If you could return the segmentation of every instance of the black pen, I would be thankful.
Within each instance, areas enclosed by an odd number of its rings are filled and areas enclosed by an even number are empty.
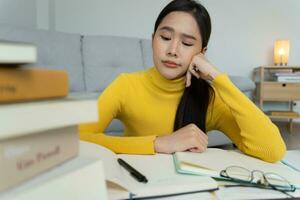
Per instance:
[[[117,160],[119,164],[127,170],[131,175],[132,176],[137,180],[140,182],[142,182],[147,183],[148,181],[146,177],[135,169],[122,159],[121,158],[117,158],[119,159]]]

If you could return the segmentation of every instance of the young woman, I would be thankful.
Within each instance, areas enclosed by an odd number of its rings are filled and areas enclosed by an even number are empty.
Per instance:
[[[80,125],[80,139],[96,143],[107,147],[117,153],[138,154],[171,153],[179,151],[185,151],[202,152],[206,150],[208,142],[206,132],[214,129],[219,130],[226,134],[239,149],[249,155],[271,162],[279,161],[284,155],[286,148],[277,127],[240,91],[235,87],[226,74],[221,72],[206,59],[204,55],[206,51],[211,31],[211,24],[208,12],[202,5],[192,0],[173,0],[161,12],[156,21],[152,40],[154,67],[144,71],[120,75],[107,87],[98,99],[99,115],[98,123],[84,124]],[[124,137],[109,136],[105,135],[104,131],[114,117],[121,120],[125,127]]]

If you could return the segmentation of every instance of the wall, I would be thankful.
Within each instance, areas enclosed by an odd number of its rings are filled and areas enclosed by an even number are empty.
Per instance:
[[[36,26],[36,17],[37,19],[36,12],[36,0],[0,0],[0,23],[9,24],[17,26],[33,28],[37,27]]]
[[[272,53],[274,40],[282,38],[286,38],[290,39],[291,47],[289,64],[296,65],[300,63],[300,58],[297,54],[300,50],[300,25],[298,19],[300,19],[300,0],[288,0],[284,1],[280,0],[228,0],[224,1],[216,0],[202,0],[201,2],[206,6],[211,15],[213,26],[211,40],[209,46],[208,57],[219,69],[235,75],[246,75],[250,76],[253,68],[262,65],[272,64]],[[88,35],[111,35],[146,38],[151,38],[154,23],[157,16],[162,7],[167,4],[169,0],[69,0],[56,0],[54,5],[55,15],[55,29],[60,31],[87,34]]]
[[[202,0],[201,2],[206,6],[211,15],[213,28],[207,56],[212,63],[216,65],[219,69],[230,74],[239,75],[250,76],[253,68],[262,65],[272,64],[273,48],[273,44],[276,39],[285,38],[289,38],[291,44],[289,65],[299,65],[300,61],[300,56],[297,56],[297,52],[300,52],[300,12],[298,12],[300,5],[300,0],[228,0],[224,1],[216,0]],[[88,35],[112,35],[145,38],[150,39],[153,31],[153,26],[156,18],[159,12],[170,0],[37,0],[0,0],[0,23],[6,23],[20,26],[66,32],[77,33]]]

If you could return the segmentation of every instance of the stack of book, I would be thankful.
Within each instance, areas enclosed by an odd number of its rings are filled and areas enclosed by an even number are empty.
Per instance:
[[[69,88],[68,87],[68,75],[66,71],[60,70],[52,70],[35,67],[26,67],[26,64],[34,64],[37,60],[37,48],[34,44],[18,42],[4,41],[0,41],[0,103],[27,101],[43,99],[63,97],[67,96]]]
[[[17,42],[0,41],[0,192],[10,188],[24,181],[65,161],[78,155],[79,149],[78,124],[94,121],[97,121],[97,101],[89,99],[65,97],[68,95],[68,77],[67,72],[58,70],[39,69],[35,67],[28,67],[24,64],[34,64],[37,59],[37,47],[32,44]]]
[[[10,188],[41,173],[78,155],[79,149],[78,124],[94,121],[97,121],[97,101],[90,99],[75,99],[71,97],[55,100],[29,102],[9,104],[0,104],[0,120],[1,124],[0,129],[0,192]]]
[[[274,73],[274,75],[276,79],[276,81],[281,82],[300,82],[300,71],[296,71],[298,72],[280,72]]]

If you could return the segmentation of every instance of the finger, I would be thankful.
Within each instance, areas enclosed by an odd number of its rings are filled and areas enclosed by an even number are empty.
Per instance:
[[[205,150],[206,149],[208,144],[207,140],[204,139],[199,137],[198,143],[197,147],[198,145],[198,148],[202,148],[200,149]]]
[[[199,148],[192,148],[188,150],[191,152],[200,153],[205,151],[206,149],[201,147]]]
[[[195,125],[195,126],[192,127],[196,130],[194,131],[196,131],[200,134],[198,135],[205,140],[208,140],[208,137],[206,133],[202,131],[199,127]]]
[[[199,132],[197,133],[197,137],[194,139],[196,139],[195,143],[196,142],[195,146],[198,147],[202,147],[206,149],[208,144],[208,139],[205,133],[199,129],[200,130],[196,132]]]
[[[186,76],[186,87],[189,87],[191,83],[191,74],[189,70],[188,69]]]
[[[196,153],[200,153],[201,151],[201,150],[196,148],[192,148],[188,150],[188,151]]]
[[[190,145],[191,143],[190,148],[192,147],[193,148],[200,149],[202,151],[206,149],[207,147],[207,141],[205,139],[201,138],[200,133],[195,133],[197,134],[193,134],[194,136],[190,138],[190,143],[189,141]]]
[[[189,70],[193,75],[199,79],[200,77],[198,68],[193,64],[191,64],[189,68]]]

